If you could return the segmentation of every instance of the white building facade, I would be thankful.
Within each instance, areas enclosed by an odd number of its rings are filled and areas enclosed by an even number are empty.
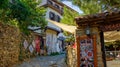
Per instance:
[[[49,54],[57,52],[61,52],[62,50],[62,45],[63,45],[62,41],[58,39],[58,34],[62,31],[61,28],[60,28],[52,23],[50,22],[48,22],[46,32],[45,31],[46,35],[46,42],[45,46],[47,47],[47,54]],[[57,21],[59,23],[62,17],[63,13],[63,8],[64,4],[55,0],[42,0],[42,4],[41,2],[40,6],[44,6],[46,9],[47,10],[46,15],[46,19],[51,19],[49,20]]]

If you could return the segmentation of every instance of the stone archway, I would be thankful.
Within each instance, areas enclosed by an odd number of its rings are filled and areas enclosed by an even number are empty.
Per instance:
[[[77,51],[77,67],[80,67],[81,63],[82,65],[81,57],[80,59],[81,55],[84,55],[80,52],[83,51],[79,48],[81,48],[80,44],[81,45],[80,43],[83,35],[84,36],[85,36],[86,39],[90,38],[94,40],[93,41],[92,45],[94,45],[93,51],[94,55],[94,59],[92,60],[94,60],[93,65],[94,63],[94,67],[106,67],[105,51],[104,48],[105,50],[104,45],[104,37],[103,32],[107,31],[118,30],[120,29],[120,11],[115,11],[117,12],[110,12],[100,13],[92,15],[88,15],[81,17],[79,17],[75,18],[76,24],[77,24],[76,35]]]

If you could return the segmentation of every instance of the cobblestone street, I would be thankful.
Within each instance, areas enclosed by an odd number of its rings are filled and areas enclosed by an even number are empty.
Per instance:
[[[65,54],[60,54],[62,55],[50,56],[42,56],[34,58],[29,61],[24,62],[21,64],[14,65],[13,67],[67,67],[65,61]]]

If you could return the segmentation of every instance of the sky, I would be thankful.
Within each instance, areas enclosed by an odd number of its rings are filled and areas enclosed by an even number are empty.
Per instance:
[[[73,5],[71,1],[67,1],[66,0],[62,1],[62,2],[73,9],[81,14],[83,13],[79,8],[78,6]]]

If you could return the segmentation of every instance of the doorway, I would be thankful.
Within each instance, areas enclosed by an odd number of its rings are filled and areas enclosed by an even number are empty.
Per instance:
[[[101,44],[102,48],[101,49],[103,53],[103,57],[106,57],[102,59],[104,59],[104,61],[102,62],[106,63],[105,66],[108,67],[120,67],[120,54],[119,56],[120,52],[120,31],[116,30],[115,31],[111,31],[103,32],[99,33],[101,34],[100,38],[101,36],[101,43],[103,43],[102,39],[103,40],[104,39],[104,45]],[[102,36],[103,33],[104,38]]]

